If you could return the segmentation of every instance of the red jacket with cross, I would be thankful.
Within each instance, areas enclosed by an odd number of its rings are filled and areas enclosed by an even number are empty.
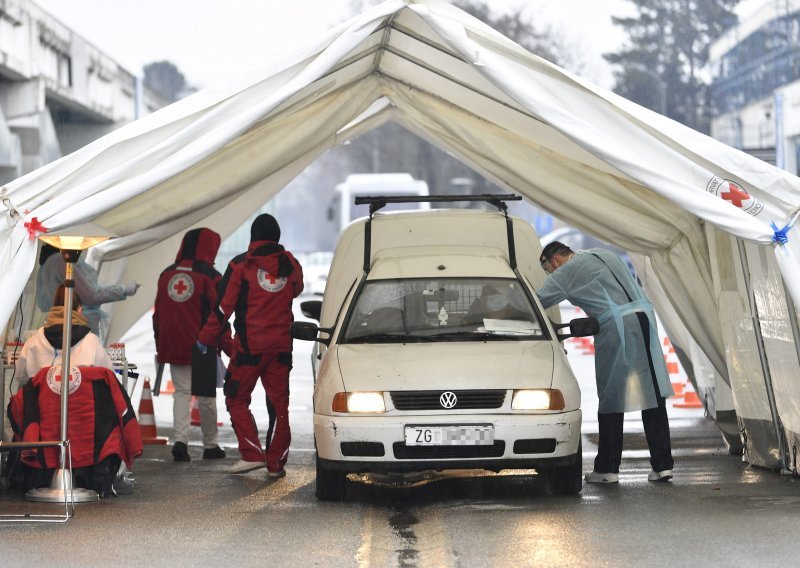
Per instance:
[[[109,455],[117,454],[131,469],[134,459],[142,455],[143,449],[140,427],[128,396],[113,371],[103,367],[81,366],[72,368],[69,381],[67,436],[69,440],[73,468],[89,466],[98,463]],[[29,442],[60,440],[61,366],[43,368],[10,399],[8,410],[10,423],[18,441]],[[22,451],[22,462],[34,468],[54,468],[59,466],[60,450],[54,447]]]
[[[303,279],[302,268],[292,254],[277,243],[269,241],[256,241],[249,244],[248,251],[232,259],[219,286],[219,307],[208,320],[200,333],[199,342],[208,345],[218,345],[229,327],[228,320],[234,313],[234,351],[250,354],[291,351],[292,341],[288,330],[293,321],[292,302],[303,290]]]
[[[221,244],[221,236],[208,228],[190,230],[185,234],[175,262],[164,270],[159,277],[153,320],[158,363],[166,363],[190,366],[192,347],[197,340],[200,329],[217,304],[217,287],[222,275],[212,266]],[[226,351],[230,349],[230,335],[221,344]]]

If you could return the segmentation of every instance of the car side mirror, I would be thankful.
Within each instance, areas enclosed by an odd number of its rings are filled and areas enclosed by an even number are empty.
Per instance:
[[[311,322],[293,322],[290,327],[290,334],[292,338],[307,341],[317,341],[326,345],[329,345],[330,341],[330,337],[326,338],[317,337],[320,332],[324,333],[331,334],[333,330],[332,328],[321,328]]]
[[[597,319],[592,317],[588,317],[584,318],[577,318],[572,320],[566,324],[555,325],[559,341],[574,337],[583,337],[595,335],[599,332],[599,323]],[[569,328],[569,333],[561,333],[560,329]]]
[[[322,302],[319,300],[308,300],[300,303],[301,313],[306,317],[320,321],[321,312],[321,308]]]
[[[574,337],[582,337],[591,336],[597,334],[600,329],[598,319],[591,317],[584,318],[579,318],[569,321],[570,336]]]

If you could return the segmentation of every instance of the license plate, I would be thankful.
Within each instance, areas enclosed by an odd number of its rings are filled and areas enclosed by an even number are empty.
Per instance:
[[[461,446],[492,445],[494,441],[494,432],[492,424],[484,424],[480,425],[464,425],[444,426],[440,425],[432,426],[405,426],[405,442],[407,446]]]

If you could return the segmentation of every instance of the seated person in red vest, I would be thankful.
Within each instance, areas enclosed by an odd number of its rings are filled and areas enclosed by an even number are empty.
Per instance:
[[[48,313],[44,326],[38,329],[35,334],[26,341],[21,350],[15,367],[14,380],[15,386],[23,386],[42,368],[60,364],[62,359],[65,289],[62,284],[56,291],[52,307]],[[112,368],[112,361],[97,336],[92,333],[82,312],[81,300],[77,294],[73,294],[73,303],[70,360],[72,366],[87,365]]]
[[[102,497],[107,497],[112,491],[112,485],[122,462],[130,469],[134,459],[142,454],[143,446],[139,425],[129,397],[110,368],[72,365],[69,376],[68,419],[68,430],[74,486],[94,490]],[[16,440],[28,442],[57,440],[61,438],[60,424],[61,366],[44,367],[10,399],[8,414]],[[26,489],[49,486],[55,469],[59,467],[60,448],[40,448],[21,452],[21,460],[27,467],[24,483]]]

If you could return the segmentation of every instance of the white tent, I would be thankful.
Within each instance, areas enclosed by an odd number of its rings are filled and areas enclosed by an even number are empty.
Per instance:
[[[776,468],[776,451],[797,443],[800,426],[800,390],[794,336],[796,317],[783,292],[781,274],[795,301],[800,302],[800,251],[790,230],[788,243],[769,248],[775,234],[771,222],[782,228],[800,203],[800,179],[586,82],[528,52],[485,25],[441,0],[391,0],[341,25],[303,49],[270,60],[267,68],[229,87],[203,91],[118,130],[73,153],[4,186],[1,197],[6,209],[0,228],[0,261],[3,267],[0,320],[8,321],[35,265],[36,243],[27,229],[34,218],[52,231],[90,221],[121,235],[93,251],[104,271],[145,283],[138,295],[116,306],[110,337],[117,337],[152,304],[157,273],[172,259],[184,230],[203,224],[226,236],[328,148],[391,120],[456,156],[487,177],[573,224],[643,258],[661,293],[657,301],[668,302],[715,377],[707,395],[731,385],[735,408],[745,427],[751,428],[749,460]],[[779,288],[766,309],[753,303],[752,273],[742,272],[742,256],[734,249],[744,240],[763,264],[767,290]],[[769,333],[754,337],[760,315],[775,324]],[[771,348],[792,357],[768,361]]]

